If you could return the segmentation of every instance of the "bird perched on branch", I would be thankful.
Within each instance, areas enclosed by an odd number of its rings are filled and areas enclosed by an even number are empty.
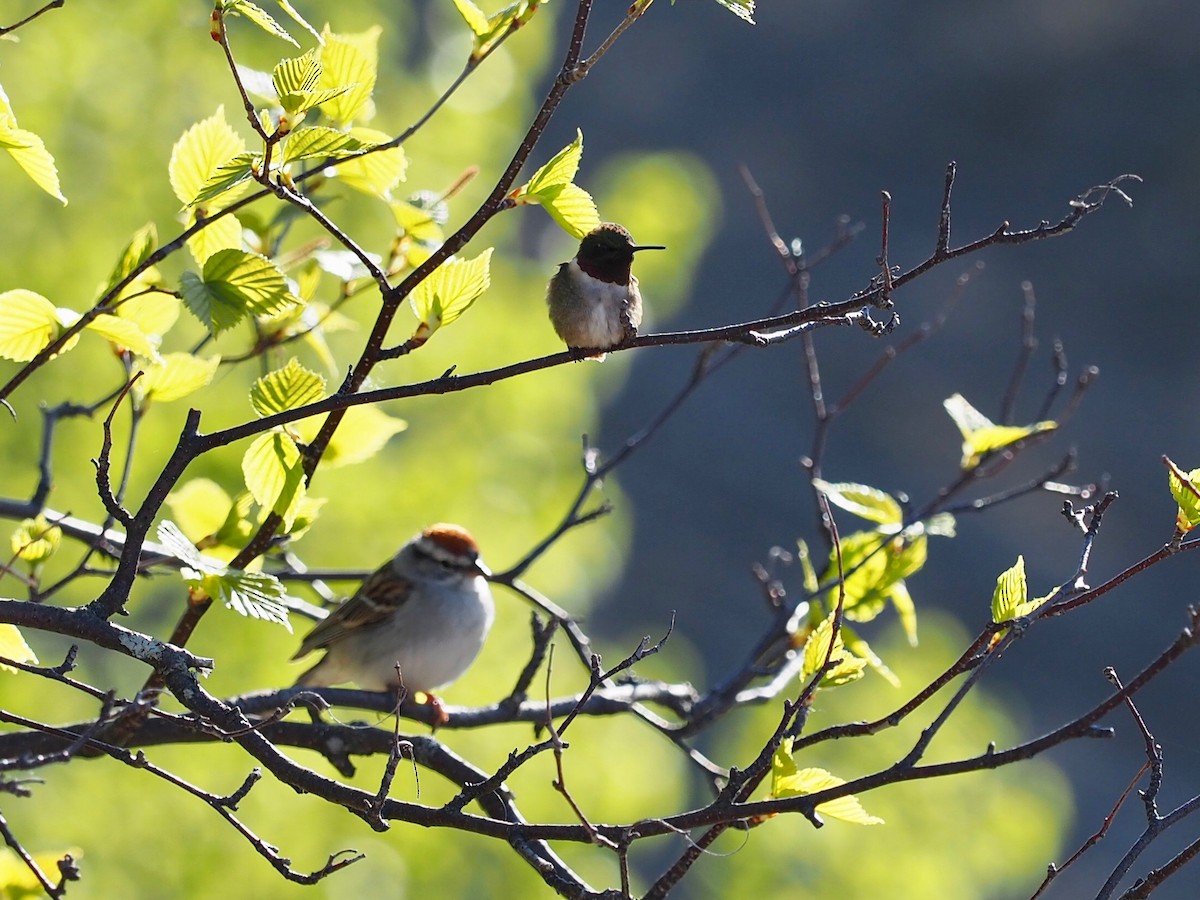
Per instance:
[[[577,255],[570,261],[561,264],[549,283],[546,296],[551,321],[559,337],[572,349],[608,349],[619,345],[636,335],[642,316],[642,299],[636,276],[631,274],[631,266],[635,253],[642,250],[667,248],[657,245],[636,245],[628,231],[618,223],[603,223],[582,238]],[[602,353],[592,358],[602,360],[606,354]]]
[[[293,660],[323,649],[326,655],[297,679],[296,686],[311,687],[353,682],[365,690],[418,691],[427,693],[460,677],[475,659],[494,620],[494,604],[486,576],[491,574],[481,560],[477,543],[466,529],[452,524],[433,524],[408,541],[392,558],[364,580],[356,593],[307,634]],[[440,710],[440,704],[431,696],[431,702]]]

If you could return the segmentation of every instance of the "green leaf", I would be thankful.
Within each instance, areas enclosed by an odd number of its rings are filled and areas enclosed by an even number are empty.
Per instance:
[[[1043,421],[1027,426],[997,426],[974,408],[958,393],[945,400],[943,405],[958,427],[964,438],[961,468],[967,472],[975,468],[986,454],[1008,447],[1034,434],[1057,429],[1057,423],[1053,421]]]
[[[179,571],[190,590],[219,601],[242,615],[279,623],[291,631],[287,607],[282,601],[288,599],[283,585],[273,576],[258,572],[251,572],[230,568],[219,560],[201,553],[173,522],[164,519],[157,529],[158,540],[176,558],[185,564]]]
[[[220,106],[214,115],[191,126],[174,145],[169,165],[169,176],[173,191],[182,204],[196,203],[197,196],[213,176],[218,168],[246,150],[245,143],[224,119],[224,106]]]
[[[180,289],[186,306],[214,335],[236,324],[248,315],[258,316],[275,314],[295,304],[296,300],[289,292],[285,276],[272,261],[260,255],[239,250],[225,249],[216,252],[205,261],[202,277],[187,271],[181,276]]]
[[[541,195],[541,204],[560,227],[574,238],[581,239],[602,224],[594,201],[590,194],[573,183],[546,189]]]
[[[322,458],[322,468],[332,468],[359,463],[374,456],[387,442],[391,437],[407,429],[407,424],[404,420],[387,415],[373,405],[358,405],[347,409]],[[310,444],[324,423],[326,416],[306,418],[293,426],[302,441]]]
[[[225,522],[233,505],[231,498],[216,482],[206,478],[195,478],[179,486],[167,496],[166,503],[181,531],[191,542],[197,544],[216,534]]]
[[[890,599],[899,614],[910,641],[916,643],[915,611],[903,580],[922,568],[927,558],[928,540],[924,535],[890,537],[871,530],[844,536],[840,543],[843,569],[846,573],[844,610],[847,618],[853,621],[864,622],[874,620]],[[838,573],[836,556],[832,552],[823,577],[827,583],[834,581]],[[829,604],[833,604],[837,595],[837,586],[828,590]]]
[[[756,0],[716,0],[717,3],[751,25],[756,24],[753,17],[755,10]]]
[[[891,528],[887,533],[893,533],[898,530],[903,520],[903,512],[900,506],[892,496],[886,493],[865,485],[849,483],[830,483],[819,478],[813,480],[813,486],[824,494],[832,504],[862,518]]]
[[[544,165],[538,169],[526,184],[516,190],[519,197],[536,197],[548,189],[562,186],[573,182],[582,158],[583,146],[583,138],[582,131],[578,129],[576,139],[561,150]]]
[[[321,48],[314,48],[300,57],[282,60],[273,70],[272,79],[280,104],[289,115],[301,118],[308,110],[334,99],[352,89],[355,85],[347,85],[319,88],[323,67],[320,57]]]
[[[473,33],[477,37],[486,35],[489,30],[488,17],[470,0],[454,0],[455,6]]]
[[[208,385],[211,381],[220,363],[220,356],[203,359],[186,352],[166,353],[146,367],[144,376],[135,384],[135,389],[145,401],[169,402],[183,398]]]
[[[810,634],[804,645],[803,654],[804,659],[800,679],[805,682],[819,672],[828,658],[832,663],[825,672],[820,683],[821,687],[832,687],[856,681],[863,676],[868,661],[856,656],[846,648],[840,632],[834,637],[834,624],[835,612],[831,612]]]
[[[299,45],[284,28],[262,9],[249,0],[224,0],[224,9],[226,14],[243,15],[267,33],[286,41],[298,47]]]
[[[1168,467],[1168,479],[1170,491],[1177,504],[1176,530],[1181,535],[1186,534],[1200,524],[1200,468],[1186,473],[1164,456],[1164,461]]]
[[[37,186],[66,205],[68,201],[61,191],[57,170],[53,157],[46,148],[41,138],[35,133],[16,127],[15,119],[9,114],[0,113],[0,148],[6,150],[13,159]]]
[[[331,128],[314,126],[300,129],[289,135],[283,149],[283,159],[285,163],[311,159],[340,158],[363,149],[368,146],[350,134]]]
[[[800,539],[797,543],[798,550],[797,557],[801,566],[804,588],[810,594],[816,594],[819,588],[819,584],[808,545],[804,540]]]
[[[391,193],[405,177],[407,166],[407,158],[402,148],[397,147],[376,151],[340,162],[332,171],[338,180],[357,191],[386,200],[390,199]],[[347,133],[364,146],[376,146],[390,140],[390,136],[383,132],[363,127],[354,127]]]
[[[320,49],[320,59],[324,69],[318,86],[322,89],[339,89],[339,95],[321,104],[322,112],[336,123],[344,127],[357,120],[366,121],[374,113],[371,99],[377,76],[377,43],[381,28],[377,26],[354,35],[340,35],[324,31],[324,45]]]
[[[122,299],[113,312],[117,317],[131,321],[146,335],[162,338],[177,321],[180,310],[180,301],[175,295],[155,291]]]
[[[288,0],[276,0],[284,12],[308,32],[320,43],[322,39],[321,34],[296,11]]]
[[[197,232],[187,240],[187,246],[197,264],[202,267],[213,254],[222,249],[239,250],[243,249],[242,226],[237,217],[231,214],[227,214],[219,218],[206,223],[205,227]],[[196,220],[197,208],[187,210],[186,226],[190,227]]]
[[[489,248],[472,260],[451,259],[441,265],[413,290],[410,298],[413,308],[420,322],[413,340],[422,343],[441,327],[451,324],[490,287],[490,259],[493,248]]]
[[[430,210],[415,205],[406,201],[394,201],[389,204],[398,226],[406,236],[419,243],[431,247],[440,246],[444,239],[443,230]]]
[[[833,775],[826,770],[817,768],[797,769],[791,753],[793,740],[786,737],[772,757],[772,781],[771,794],[777,798],[805,796],[844,785],[845,780]],[[869,825],[884,824],[884,820],[867,813],[855,795],[848,795],[816,806],[815,812],[826,817],[838,819],[852,824]]]
[[[93,332],[108,340],[114,347],[130,351],[139,356],[152,359],[157,355],[157,345],[131,320],[108,314],[100,314],[85,326],[85,330]]]
[[[261,154],[246,151],[234,155],[217,166],[201,186],[198,192],[188,203],[189,207],[205,204],[240,186],[245,187],[254,176],[256,170],[261,167],[262,159]]]
[[[61,543],[62,531],[59,526],[50,524],[42,514],[32,518],[24,519],[16,528],[10,538],[10,545],[14,556],[26,562],[33,563],[42,563],[53,554]]]
[[[261,435],[252,442],[242,459],[242,470],[247,488],[258,504],[277,513],[283,518],[285,530],[290,529],[305,495],[305,485],[302,457],[293,439],[281,430]]]
[[[139,268],[159,245],[155,223],[150,222],[136,232],[122,254],[101,293],[106,294],[114,287]]]
[[[36,655],[26,642],[18,628],[13,624],[0,624],[0,657],[20,663],[37,664],[38,660]],[[17,673],[20,671],[12,666],[0,663],[0,670],[11,673]],[[41,895],[40,885],[34,884],[31,896]]]
[[[0,357],[20,362],[30,361],[60,334],[61,328],[57,309],[50,301],[41,295],[25,289],[15,289],[0,293]]]
[[[1028,600],[1028,591],[1023,556],[1018,556],[1016,563],[998,577],[992,600],[992,621],[998,624],[1027,616],[1037,610],[1049,597]]]
[[[301,365],[297,357],[292,357],[286,365],[267,374],[257,380],[250,391],[250,401],[257,415],[261,418],[321,400],[325,395],[325,379]]]

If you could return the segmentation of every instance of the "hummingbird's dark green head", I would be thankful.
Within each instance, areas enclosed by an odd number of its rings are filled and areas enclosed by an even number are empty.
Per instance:
[[[603,223],[582,239],[576,259],[579,268],[588,275],[611,284],[629,284],[633,254],[643,249],[667,249],[659,245],[636,245],[627,229],[617,223]]]

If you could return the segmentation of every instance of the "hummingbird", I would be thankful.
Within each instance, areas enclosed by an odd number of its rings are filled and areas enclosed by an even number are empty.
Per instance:
[[[616,223],[603,223],[583,237],[575,258],[561,264],[549,283],[546,296],[550,319],[559,337],[572,349],[606,349],[618,346],[636,335],[642,316],[642,301],[637,278],[630,273],[635,252],[651,249],[667,249],[659,245],[636,245],[627,229]],[[605,354],[601,353],[591,358],[603,361]]]

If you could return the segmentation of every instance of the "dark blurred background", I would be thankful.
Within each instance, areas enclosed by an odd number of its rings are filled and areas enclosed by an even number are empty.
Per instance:
[[[933,246],[944,168],[957,160],[952,243],[974,241],[1007,220],[1016,228],[1060,219],[1077,193],[1124,173],[1137,173],[1132,210],[1117,200],[1062,239],[980,253],[983,263],[944,329],[895,363],[833,429],[824,475],[908,493],[918,507],[956,474],[960,439],[940,400],[958,391],[995,419],[1019,349],[1023,280],[1036,291],[1038,351],[1030,367],[1016,421],[1031,421],[1052,381],[1051,342],[1062,339],[1073,377],[1089,363],[1102,373],[1057,439],[1029,454],[994,485],[1014,485],[1042,471],[1072,445],[1079,450],[1078,483],[1103,480],[1120,493],[1096,546],[1089,579],[1094,585],[1151,552],[1170,537],[1174,515],[1161,454],[1190,469],[1200,461],[1194,346],[1200,97],[1200,17],[1194,4],[1164,0],[1011,0],[999,3],[761,3],[752,29],[705,0],[656,5],[566,102],[555,124],[563,143],[578,123],[587,133],[589,158],[631,150],[689,147],[705,158],[720,180],[724,210],[687,307],[657,328],[697,328],[754,316],[769,307],[786,281],[737,170],[745,164],[762,186],[780,234],[814,252],[827,242],[841,213],[866,226],[856,242],[813,274],[812,298],[838,300],[863,287],[877,269],[880,190],[892,195],[891,260],[905,270],[925,258]],[[620,475],[637,523],[631,564],[597,611],[597,626],[615,637],[661,632],[672,609],[714,679],[738,663],[752,638],[744,623],[762,610],[749,568],[774,546],[815,538],[813,507],[798,461],[810,449],[813,421],[798,343],[744,354],[711,382]],[[1036,627],[989,677],[1033,736],[1088,708],[1109,690],[1101,670],[1110,664],[1128,679],[1179,633],[1194,595],[1196,560],[1174,558],[1077,614]],[[928,568],[909,582],[919,609],[945,608],[973,631],[984,624],[996,575],[1024,553],[1032,592],[1041,594],[1073,573],[1081,543],[1060,515],[1062,497],[1041,493],[960,521],[958,539],[932,543]],[[1163,812],[1200,791],[1195,682],[1200,663],[1193,655],[1175,666],[1137,701],[1166,755]],[[884,349],[939,313],[974,259],[944,266],[896,296],[902,325],[892,337],[874,342],[847,330],[817,334],[827,400],[837,399]],[[1112,716],[1116,739],[1073,743],[1052,757],[1072,776],[1077,805],[1072,847],[1094,831],[1145,757],[1129,716]],[[684,348],[637,353],[633,376],[607,408],[600,444],[610,449],[649,420],[687,377],[696,351]],[[1050,895],[1068,898],[1093,889],[1144,825],[1142,806],[1134,797],[1106,837]],[[1184,872],[1156,896],[1193,897],[1200,876]],[[1195,836],[1165,837],[1146,859],[1160,862]]]

